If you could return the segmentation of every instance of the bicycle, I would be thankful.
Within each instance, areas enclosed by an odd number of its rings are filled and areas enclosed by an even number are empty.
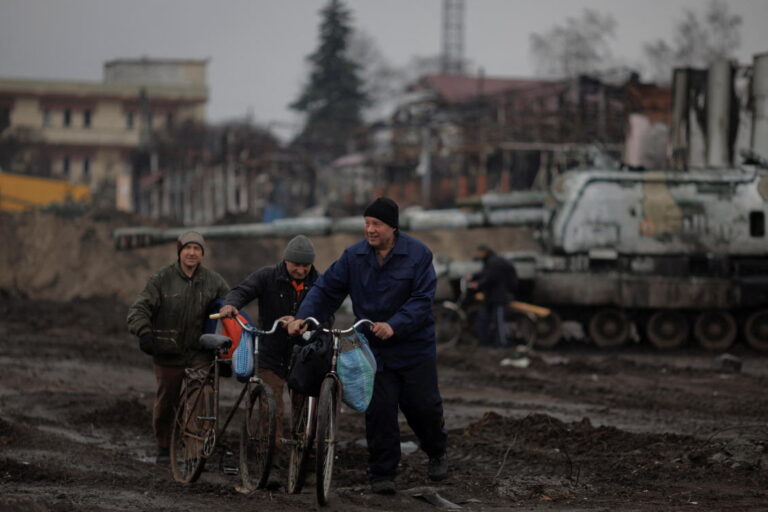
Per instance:
[[[239,472],[245,489],[263,488],[267,483],[275,448],[276,406],[272,389],[258,377],[258,347],[259,336],[273,334],[282,320],[276,320],[270,330],[266,331],[245,324],[235,317],[243,329],[253,333],[253,362],[254,374],[245,382],[239,395],[223,423],[219,427],[221,365],[231,364],[231,359],[223,357],[232,345],[232,340],[226,336],[214,334],[203,334],[200,339],[201,347],[214,352],[214,358],[207,368],[188,370],[184,380],[180,402],[174,420],[171,441],[170,459],[174,479],[182,483],[196,482],[202,472],[206,462],[220,445],[219,441],[245,398],[239,445]],[[221,315],[213,314],[210,319],[220,319]]]
[[[319,328],[323,332],[332,334],[332,348],[331,367],[323,379],[318,397],[298,396],[292,400],[293,406],[291,418],[290,437],[284,441],[290,447],[288,485],[288,492],[294,494],[299,493],[304,485],[306,474],[308,456],[317,438],[316,459],[316,496],[319,506],[328,505],[330,495],[336,444],[337,418],[343,387],[336,370],[341,336],[351,334],[359,327],[366,324],[374,325],[369,319],[361,319],[346,329],[337,329]],[[306,327],[311,322],[318,328],[320,324],[315,318],[308,317],[301,326]]]
[[[470,293],[469,284],[463,276],[458,282],[459,291],[456,300],[443,300],[435,303],[432,308],[436,326],[436,341],[439,349],[455,346],[463,340],[475,338],[471,328],[482,298],[482,293]],[[519,301],[510,301],[507,307],[506,322],[508,331],[512,337],[523,341],[528,350],[539,345],[545,346],[542,337],[546,337],[546,320],[551,313],[550,309]]]

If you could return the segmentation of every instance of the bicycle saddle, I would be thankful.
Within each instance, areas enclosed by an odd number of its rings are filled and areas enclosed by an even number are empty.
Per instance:
[[[232,342],[230,338],[226,336],[214,334],[203,334],[200,338],[200,344],[203,349],[212,350],[226,350],[230,348],[232,344]]]

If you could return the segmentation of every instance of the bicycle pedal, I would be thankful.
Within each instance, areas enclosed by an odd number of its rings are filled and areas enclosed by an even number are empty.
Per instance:
[[[238,467],[228,466],[224,466],[223,465],[222,470],[225,475],[235,475],[235,476],[239,474],[239,469]]]

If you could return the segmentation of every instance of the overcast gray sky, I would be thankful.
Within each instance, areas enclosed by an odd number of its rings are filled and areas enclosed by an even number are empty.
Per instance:
[[[243,116],[250,111],[256,121],[264,124],[276,121],[295,123],[299,118],[286,106],[296,98],[307,75],[305,57],[316,48],[322,0],[0,0],[0,78],[101,80],[103,62],[117,58],[157,57],[168,58],[209,58],[208,81],[210,88],[208,119],[215,122]],[[465,0],[465,56],[489,76],[532,76],[535,72],[529,57],[529,35],[544,32],[589,7],[612,13],[618,23],[613,53],[630,64],[640,62],[643,43],[660,38],[671,39],[675,23],[682,18],[684,8],[703,10],[707,2],[699,0]],[[353,23],[375,41],[384,57],[394,66],[406,65],[413,57],[439,54],[442,0],[345,0],[353,15]],[[728,0],[729,9],[743,17],[740,62],[751,63],[753,54],[768,52],[768,0]]]

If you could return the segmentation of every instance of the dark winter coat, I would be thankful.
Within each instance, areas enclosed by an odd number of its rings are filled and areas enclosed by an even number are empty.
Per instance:
[[[423,243],[408,235],[399,232],[395,245],[380,266],[374,250],[365,239],[347,248],[339,259],[333,263],[318,281],[299,308],[298,318],[314,317],[322,322],[335,312],[349,293],[356,319],[366,318],[375,322],[388,322],[395,334],[390,339],[382,340],[374,336],[367,327],[363,331],[370,342],[378,362],[397,368],[409,366],[435,355],[435,326],[432,308],[436,286],[436,277],[432,261],[432,253]]]
[[[478,291],[482,292],[485,296],[485,301],[491,304],[505,304],[512,300],[517,287],[517,275],[514,265],[490,250],[483,260],[483,269],[476,275],[476,280],[478,284]]]
[[[152,333],[155,339],[155,353],[153,357],[155,363],[162,366],[186,366],[192,361],[211,357],[208,353],[200,350],[199,338],[202,333],[206,314],[213,300],[226,296],[229,287],[226,282],[218,273],[199,265],[192,277],[188,277],[182,270],[178,261],[160,270],[150,277],[143,290],[129,309],[127,319],[129,331],[136,336]]]
[[[266,330],[270,328],[276,319],[289,315],[295,315],[301,302],[320,275],[313,266],[304,281],[304,290],[298,296],[292,284],[284,262],[273,265],[264,267],[252,273],[225,296],[224,305],[232,305],[239,310],[252,301],[258,299],[259,313],[259,327]],[[301,338],[289,339],[286,329],[279,327],[275,334],[260,338],[259,349],[259,367],[273,371],[283,379],[287,378],[287,371],[293,346]]]

